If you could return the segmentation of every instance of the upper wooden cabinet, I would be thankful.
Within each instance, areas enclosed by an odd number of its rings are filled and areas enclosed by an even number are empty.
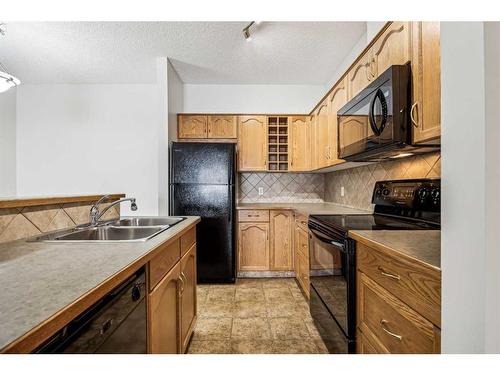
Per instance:
[[[266,116],[238,116],[238,171],[267,171],[267,131]]]
[[[315,113],[316,143],[317,148],[315,153],[316,155],[316,168],[321,168],[325,167],[329,165],[329,135],[328,120],[329,114],[328,105],[328,101],[326,98],[320,105],[317,109]]]
[[[342,162],[342,160],[338,158],[338,127],[337,114],[338,110],[344,106],[348,101],[347,78],[345,78],[339,82],[328,97],[328,105],[329,109],[328,118],[328,141],[327,158],[329,166]]]
[[[314,170],[317,169],[317,160],[316,155],[318,148],[317,142],[316,123],[316,118],[314,114],[307,117],[307,125],[309,129],[310,138],[309,143],[309,160],[310,170]]]
[[[237,116],[227,115],[209,115],[208,118],[208,138],[217,139],[237,139]]]
[[[371,82],[375,77],[372,61],[371,55],[371,51],[367,51],[366,53],[359,58],[349,71],[347,75],[348,93],[348,98],[349,100],[353,98]]]
[[[412,139],[414,143],[439,143],[440,133],[441,106],[440,97],[440,22],[412,22],[412,69],[413,101],[411,109],[411,119],[413,127]]]
[[[208,134],[207,129],[207,115],[178,115],[178,138],[183,139],[200,139],[207,138]]]
[[[270,217],[270,229],[271,233],[270,240],[270,269],[276,271],[293,271],[293,256],[292,237],[293,215],[292,211],[282,210],[272,210]]]
[[[290,169],[292,171],[306,171],[310,170],[310,128],[306,116],[292,116],[290,119],[291,152]]]
[[[371,67],[374,77],[377,77],[390,67],[392,65],[403,65],[410,61],[411,52],[410,45],[410,22],[392,22],[385,30],[376,41],[371,49]]]

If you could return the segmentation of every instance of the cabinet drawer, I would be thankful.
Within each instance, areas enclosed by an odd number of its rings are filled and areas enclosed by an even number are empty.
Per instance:
[[[269,210],[239,210],[238,213],[238,218],[239,222],[269,222]]]
[[[391,353],[431,353],[440,352],[437,347],[439,340],[434,325],[372,280],[362,272],[358,272],[359,281],[358,300],[358,321],[362,332],[369,332]]]
[[[188,232],[181,236],[180,242],[181,252],[181,256],[184,256],[192,246],[192,245],[196,243],[196,227],[191,228]]]
[[[180,244],[180,240],[176,238],[176,240],[168,245],[164,246],[161,250],[149,263],[149,288],[151,292],[154,288],[159,282],[168,272],[181,258]]]
[[[357,267],[361,271],[418,312],[437,326],[440,327],[441,299],[441,272],[423,266],[419,264],[412,263],[406,259],[393,257],[357,242]]]

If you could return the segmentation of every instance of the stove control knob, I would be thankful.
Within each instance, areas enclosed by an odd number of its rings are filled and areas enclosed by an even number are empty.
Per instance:
[[[377,189],[375,192],[376,195],[379,196],[382,194],[382,189]]]
[[[428,197],[429,193],[429,189],[425,188],[423,188],[419,190],[417,196],[418,194],[418,198],[423,201],[424,200]]]
[[[440,190],[436,188],[431,191],[431,196],[434,200],[438,200],[440,197]]]
[[[382,193],[384,196],[388,196],[390,194],[390,190],[388,188],[384,188],[382,192]]]

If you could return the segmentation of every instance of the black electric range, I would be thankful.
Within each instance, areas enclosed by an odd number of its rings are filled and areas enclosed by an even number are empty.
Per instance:
[[[310,258],[310,304],[311,314],[327,348],[332,353],[355,353],[356,309],[356,271],[355,258],[356,242],[349,237],[348,230],[440,230],[440,179],[419,179],[417,180],[403,180],[381,181],[376,183],[373,191],[372,202],[375,206],[373,214],[347,215],[311,215],[308,221]]]

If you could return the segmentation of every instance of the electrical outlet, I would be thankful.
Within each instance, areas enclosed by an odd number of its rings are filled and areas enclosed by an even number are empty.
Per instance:
[[[263,187],[259,187],[258,190],[258,195],[261,196],[265,193],[264,192]]]
[[[341,188],[341,197],[344,197],[345,195],[345,189],[343,185]]]

